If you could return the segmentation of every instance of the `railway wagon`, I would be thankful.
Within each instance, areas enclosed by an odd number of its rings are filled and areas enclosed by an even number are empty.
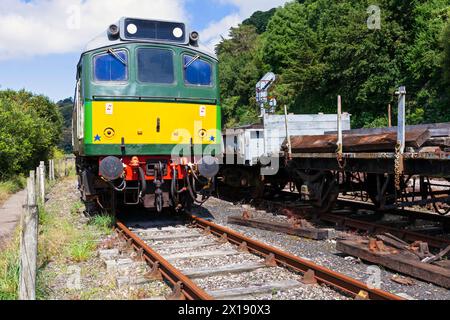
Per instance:
[[[404,126],[403,143],[397,132],[398,128],[356,129],[342,132],[342,141],[335,132],[329,132],[321,136],[291,136],[291,152],[289,156],[285,147],[286,156],[290,158],[287,168],[302,197],[311,201],[322,211],[329,210],[336,201],[339,194],[344,193],[365,202],[370,200],[378,210],[383,211],[399,208],[420,206],[432,210],[441,215],[447,215],[450,211],[450,151],[449,147],[450,123]]]
[[[86,203],[86,210],[89,214],[101,211],[113,212],[121,206],[140,206],[160,212],[166,207],[179,211],[189,208],[194,202],[203,202],[213,188],[214,171],[217,166],[214,156],[220,154],[221,110],[219,96],[218,71],[218,59],[199,43],[199,33],[189,32],[185,23],[125,18],[113,24],[104,32],[89,43],[80,58],[77,69],[75,100],[73,114],[73,143],[82,200]]]
[[[294,114],[278,115],[267,113],[262,116],[261,123],[225,130],[223,134],[223,160],[219,175],[221,184],[236,192],[240,189],[248,190],[253,189],[255,197],[261,196],[264,191],[265,186],[281,191],[292,180],[286,166],[287,162],[282,149],[283,144],[289,136],[304,135],[319,136],[330,130],[337,130],[337,114],[312,114],[298,115]],[[351,115],[346,113],[342,117],[343,129],[349,130]]]
[[[380,212],[397,208],[421,206],[434,211],[442,216],[450,213],[450,123],[442,123],[406,126],[406,88],[402,87],[398,90],[399,100],[398,127],[366,129],[350,129],[350,115],[342,113],[341,98],[338,99],[338,113],[334,115],[292,115],[280,116],[268,114],[264,115],[262,123],[227,131],[224,136],[224,164],[221,169],[220,179],[228,186],[236,188],[251,187],[256,188],[253,197],[261,196],[269,188],[281,191],[289,184],[293,192],[296,188],[300,198],[316,208],[317,212],[325,212],[331,209],[341,194],[358,198],[365,202],[370,200]]]

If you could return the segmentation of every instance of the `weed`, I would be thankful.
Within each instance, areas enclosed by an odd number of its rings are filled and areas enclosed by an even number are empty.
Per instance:
[[[19,232],[17,232],[15,237],[9,244],[9,245],[0,252],[0,300],[16,300],[18,297],[19,275],[20,266],[19,257]]]
[[[111,234],[113,226],[115,225],[115,217],[109,215],[103,214],[105,215],[97,215],[91,218],[90,223],[90,225],[92,225],[98,229],[102,234],[107,235]]]
[[[95,243],[91,240],[87,239],[76,239],[69,245],[68,252],[69,256],[71,260],[77,263],[84,262],[90,259],[93,255],[96,248],[96,247]]]

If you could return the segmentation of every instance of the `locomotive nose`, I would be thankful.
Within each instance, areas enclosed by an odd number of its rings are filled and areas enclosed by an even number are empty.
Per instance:
[[[124,168],[122,161],[119,158],[110,156],[102,160],[100,163],[99,171],[101,176],[108,181],[113,181],[118,179],[123,176]]]

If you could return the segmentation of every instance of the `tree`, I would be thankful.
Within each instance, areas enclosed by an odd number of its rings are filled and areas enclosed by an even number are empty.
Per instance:
[[[249,18],[243,21],[242,25],[253,26],[256,28],[256,33],[261,34],[265,32],[269,21],[272,18],[276,11],[276,8],[274,8],[268,11],[257,11]]]
[[[237,28],[231,28],[230,33],[230,39],[222,41],[217,47],[217,51],[220,62],[220,82],[222,97],[222,103],[225,127],[256,121],[258,115],[255,108],[255,86],[257,82],[263,74],[266,68],[262,63],[257,53],[261,44],[261,40],[257,33],[254,26],[246,26],[242,25]]]
[[[444,49],[443,62],[443,67],[444,73],[443,75],[444,79],[444,83],[447,89],[447,94],[450,95],[450,22],[448,22],[445,30],[443,34],[442,40]]]
[[[245,106],[257,113],[257,106],[251,103],[254,98],[254,89],[250,87],[258,81],[257,77],[249,77],[247,71],[260,76],[266,71],[275,71],[279,79],[275,86],[274,93],[280,105],[287,104],[292,112],[301,113],[336,112],[336,97],[341,94],[345,110],[353,114],[352,127],[383,125],[387,123],[386,109],[389,103],[396,105],[395,91],[401,85],[407,85],[407,120],[409,124],[428,122],[450,121],[448,106],[450,102],[450,29],[448,21],[450,6],[450,0],[415,0],[411,1],[391,0],[379,0],[381,28],[372,28],[367,24],[370,14],[367,0],[306,0],[291,2],[276,10],[266,27],[266,31],[259,35],[252,34],[244,25],[232,30],[231,39],[225,41],[218,47],[222,49],[220,65],[222,76],[226,84],[222,88],[222,97],[226,104],[226,114],[232,116],[234,123],[240,123],[240,110]],[[256,22],[262,15],[258,13],[246,23],[258,26]],[[246,90],[241,90],[241,79],[246,85]],[[252,35],[251,42],[241,34]],[[225,76],[234,70],[234,77]]]
[[[38,162],[43,160],[47,160],[52,154],[61,137],[62,118],[55,104],[50,101],[47,97],[34,95],[23,90],[18,92],[10,90],[0,92],[0,179],[4,179],[35,168]]]
[[[72,146],[72,119],[73,103],[74,103],[72,98],[68,98],[57,102],[57,103],[63,118],[63,136],[62,140],[59,145],[60,149],[67,153],[71,153],[73,151]]]

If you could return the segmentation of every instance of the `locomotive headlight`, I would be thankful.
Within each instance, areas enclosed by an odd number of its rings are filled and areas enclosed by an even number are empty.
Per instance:
[[[138,30],[137,26],[134,24],[132,23],[128,25],[127,28],[127,32],[132,35],[136,34]]]
[[[173,34],[175,38],[181,38],[183,35],[183,30],[180,28],[178,27],[173,30]]]

